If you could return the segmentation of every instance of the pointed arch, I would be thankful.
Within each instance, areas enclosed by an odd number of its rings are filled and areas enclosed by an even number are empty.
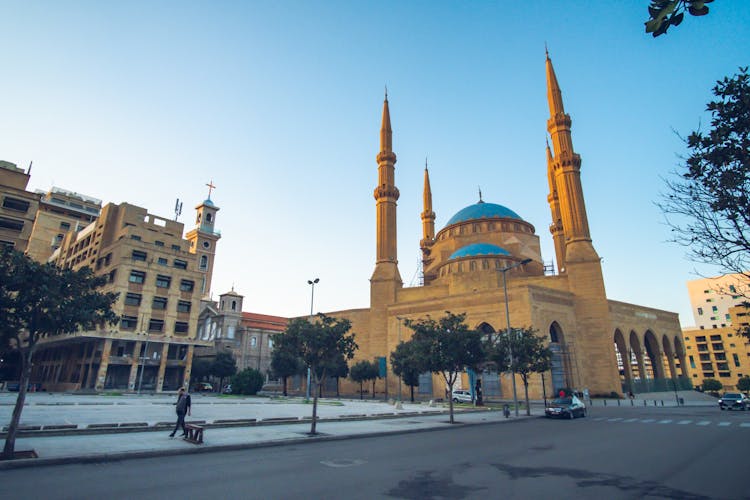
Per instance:
[[[629,358],[631,366],[637,368],[638,376],[633,378],[643,381],[648,379],[648,375],[646,370],[643,350],[642,345],[638,336],[635,331],[631,330],[629,337],[629,341],[630,353]]]
[[[549,347],[552,352],[552,365],[551,369],[552,387],[555,393],[561,389],[571,386],[570,367],[570,363],[569,354],[565,345],[563,329],[557,321],[553,321],[550,325],[548,332],[549,332],[550,343]]]
[[[647,330],[644,336],[644,344],[646,352],[651,363],[654,379],[665,379],[664,367],[661,348],[655,334],[651,330]]]
[[[632,392],[632,382],[633,376],[631,362],[631,357],[622,331],[619,328],[615,330],[614,337],[614,344],[616,360],[618,365],[618,369],[622,382],[626,385],[628,390]]]

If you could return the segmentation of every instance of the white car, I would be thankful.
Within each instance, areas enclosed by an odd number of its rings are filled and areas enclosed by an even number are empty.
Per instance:
[[[452,393],[452,398],[453,402],[473,403],[473,399],[470,391],[466,390],[454,390]]]

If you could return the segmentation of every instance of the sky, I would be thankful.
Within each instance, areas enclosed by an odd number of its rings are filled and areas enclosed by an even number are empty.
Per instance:
[[[671,234],[656,203],[687,150],[680,138],[710,122],[705,110],[714,82],[748,64],[750,3],[714,1],[706,17],[687,16],[682,24],[656,40],[644,32],[648,1],[285,1],[0,1],[4,45],[0,53],[0,158],[25,169],[33,162],[29,189],[47,190],[55,186],[111,202],[136,204],[159,216],[173,218],[176,198],[185,203],[179,220],[192,228],[195,207],[207,197],[210,180],[216,187],[210,198],[220,207],[215,226],[221,231],[212,288],[213,298],[233,288],[245,297],[244,311],[285,316],[307,315],[312,297],[308,280],[320,278],[313,295],[315,312],[369,307],[369,280],[375,263],[375,188],[383,96],[387,85],[397,163],[399,270],[406,286],[418,282],[424,164],[429,165],[437,230],[459,209],[477,202],[480,186],[485,201],[507,206],[536,227],[545,263],[554,261],[547,197],[545,43],[549,50],[572,122],[573,145],[583,159],[581,176],[593,243],[601,258],[608,298],[678,312],[682,326],[694,325],[685,282],[718,272],[685,259],[686,250],[669,241]]]

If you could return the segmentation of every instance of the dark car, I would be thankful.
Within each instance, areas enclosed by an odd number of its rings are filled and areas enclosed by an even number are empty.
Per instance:
[[[719,406],[721,410],[735,410],[735,409],[744,411],[747,410],[750,405],[750,401],[744,394],[740,393],[724,393],[718,401]]]
[[[545,411],[545,415],[548,417],[555,417],[573,419],[577,416],[586,417],[586,408],[582,401],[575,396],[571,396],[569,397],[556,398],[547,404]]]

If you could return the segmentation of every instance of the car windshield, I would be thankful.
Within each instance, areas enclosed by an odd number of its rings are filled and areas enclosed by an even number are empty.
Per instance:
[[[737,393],[728,393],[721,396],[725,399],[740,399],[741,397],[741,395]]]
[[[572,404],[572,398],[557,398],[552,401],[553,404],[564,405],[568,405]]]

